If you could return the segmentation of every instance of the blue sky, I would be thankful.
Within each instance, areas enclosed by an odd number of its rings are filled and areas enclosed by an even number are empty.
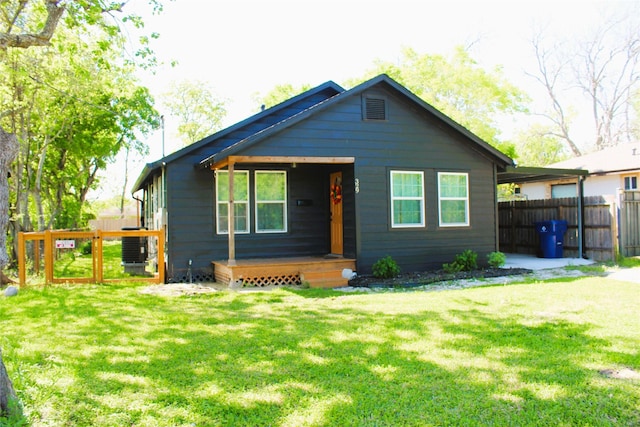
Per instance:
[[[165,3],[165,11],[159,16],[144,15],[147,30],[161,33],[153,47],[163,63],[154,76],[141,75],[142,81],[157,96],[164,92],[170,82],[184,79],[203,81],[210,85],[216,95],[226,100],[228,115],[224,125],[230,125],[257,112],[254,95],[266,93],[278,84],[315,85],[331,80],[339,84],[349,78],[361,76],[378,59],[393,61],[399,59],[402,47],[411,47],[419,53],[450,53],[456,45],[467,45],[475,40],[470,54],[485,68],[501,65],[508,79],[536,98],[543,99],[532,79],[524,72],[536,66],[530,40],[536,28],[544,27],[550,36],[559,39],[585,32],[608,12],[638,6],[639,1],[566,1],[513,1],[319,0],[176,0]],[[144,162],[157,160],[161,153],[161,134],[155,133],[148,139],[152,154],[146,159],[138,159],[132,170],[140,170]],[[165,154],[181,147],[174,135],[172,119],[168,117],[165,135]],[[174,67],[167,65],[174,60],[179,64]]]

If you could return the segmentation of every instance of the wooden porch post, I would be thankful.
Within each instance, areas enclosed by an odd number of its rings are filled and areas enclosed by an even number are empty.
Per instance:
[[[234,162],[229,162],[228,167],[228,189],[229,193],[228,214],[228,265],[232,266],[236,265],[235,254],[235,220],[234,197]]]

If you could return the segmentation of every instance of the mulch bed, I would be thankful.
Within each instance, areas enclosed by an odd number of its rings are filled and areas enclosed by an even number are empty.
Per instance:
[[[459,280],[478,279],[531,274],[532,270],[520,268],[511,268],[507,269],[499,268],[487,268],[485,269],[479,269],[467,272],[448,273],[443,270],[438,270],[419,272],[403,273],[392,278],[385,279],[377,278],[371,275],[360,275],[349,281],[349,286],[374,288],[379,287],[415,287],[434,283]]]

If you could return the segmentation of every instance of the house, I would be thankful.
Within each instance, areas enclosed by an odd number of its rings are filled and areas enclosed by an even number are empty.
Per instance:
[[[583,169],[588,171],[588,175],[583,184],[585,197],[594,196],[617,196],[619,190],[638,190],[640,178],[640,142],[622,144],[549,165],[550,168],[571,169]],[[531,200],[570,197],[577,197],[576,179],[569,177],[565,179],[552,179],[536,182],[524,183],[520,185],[520,194],[525,198]]]
[[[318,86],[146,166],[134,186],[134,193],[142,191],[144,226],[155,229],[166,227],[166,269],[169,282],[218,280],[235,284],[269,284],[310,282],[311,286],[339,286],[347,282],[340,274],[345,269],[367,274],[377,260],[390,254],[404,272],[438,268],[466,249],[477,251],[480,260],[498,248],[497,197],[497,174],[513,164],[512,160],[384,74],[348,90],[332,82]]]

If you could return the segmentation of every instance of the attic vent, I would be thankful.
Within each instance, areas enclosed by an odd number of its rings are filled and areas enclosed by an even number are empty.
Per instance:
[[[378,98],[364,97],[364,116],[365,120],[387,120],[386,100],[382,98]]]

